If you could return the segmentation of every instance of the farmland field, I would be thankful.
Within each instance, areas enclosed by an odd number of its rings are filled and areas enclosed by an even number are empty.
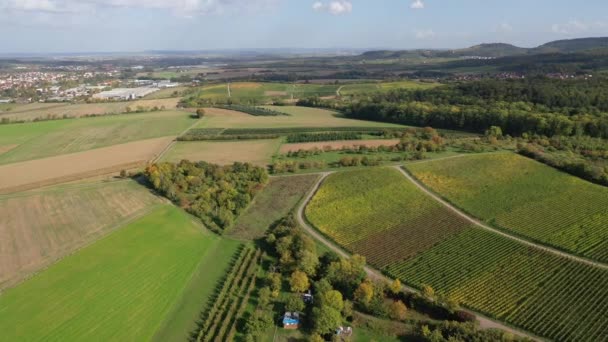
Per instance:
[[[133,111],[140,107],[150,109],[163,106],[168,110],[175,109],[177,105],[178,99],[150,99],[148,100],[140,100],[128,102],[118,102],[96,103],[85,104],[51,103],[41,106],[44,104],[35,104],[21,105],[7,112],[0,112],[0,118],[8,118],[12,120],[23,120],[30,121],[36,119],[51,117],[55,117],[60,118],[66,116],[75,118],[87,115],[93,115],[116,114],[124,113],[129,106]]]
[[[201,227],[193,223],[192,218],[173,206],[165,206],[119,230],[94,244],[63,260],[17,287],[8,290],[0,296],[0,327],[2,338],[10,341],[23,340],[149,340],[157,330],[168,313],[181,298],[183,291],[208,249],[217,244],[220,238],[204,231]],[[217,259],[214,267],[225,267]]]
[[[385,269],[388,273],[418,287],[427,284],[472,308],[542,336],[559,341],[602,341],[608,334],[608,289],[605,285],[608,281],[607,271],[528,247],[493,233],[477,229],[470,229],[440,243],[412,260],[394,263]]]
[[[328,177],[306,208],[306,218],[323,233],[352,252],[365,255],[369,262],[379,267],[414,256],[446,238],[468,228],[468,223],[449,211],[429,197],[425,196],[403,177],[398,170],[390,168],[369,169],[336,173]]]
[[[232,237],[243,239],[253,239],[263,237],[267,229],[274,223],[288,214],[306,194],[312,187],[320,176],[317,175],[305,175],[301,176],[276,177],[271,179],[262,192],[258,193],[249,208],[239,216],[234,226],[229,233]]]
[[[255,100],[259,101],[268,100],[274,98],[297,98],[313,96],[334,96],[340,85],[304,84],[274,83],[242,82],[230,83],[230,98],[244,100]],[[211,99],[228,98],[228,84],[221,84],[202,88],[199,92],[199,97],[205,99]]]
[[[461,158],[410,165],[408,169],[420,180],[429,187],[468,212],[498,227],[549,245],[593,259],[601,261],[608,261],[608,188],[579,179],[527,158],[515,154],[503,153],[504,154],[475,155]]]
[[[127,170],[143,166],[148,161],[155,157],[168,145],[172,137],[144,140],[81,152],[4,165],[0,165],[0,193],[20,191],[43,186],[95,176],[119,172],[123,169]]]
[[[431,285],[436,291],[448,295],[470,308],[548,338],[564,341],[598,341],[605,337],[608,331],[608,289],[605,285],[608,280],[608,271],[527,246],[497,234],[473,227],[443,207],[405,180],[396,170],[378,168],[333,174],[328,177],[306,209],[306,218],[322,232],[350,251],[366,256],[371,264],[413,286]]]
[[[398,125],[341,118],[338,113],[327,110],[321,109],[301,107],[281,106],[282,107],[264,106],[267,108],[289,114],[289,116],[276,116],[268,117],[252,116],[241,112],[210,108],[206,109],[206,117],[202,119],[197,127],[202,128],[256,128],[303,127],[406,127]]]
[[[0,155],[0,165],[82,151],[140,140],[179,135],[183,131],[195,122],[186,112],[156,112],[150,113],[80,119],[61,120],[0,126],[0,146],[18,145],[9,151]]]
[[[270,163],[273,155],[278,151],[280,144],[280,139],[271,139],[267,140],[239,141],[209,142],[176,142],[167,153],[163,156],[162,160],[170,162],[178,162],[185,159],[192,161],[203,161],[223,165],[231,164],[235,162],[248,162],[260,166],[265,166]]]
[[[91,184],[56,187],[40,191],[4,196],[0,196],[0,236],[7,237],[0,239],[0,289],[10,286],[29,274],[42,268],[59,258],[114,230],[125,221],[140,215],[161,203],[158,199],[140,186],[130,181],[106,183],[99,182]]]

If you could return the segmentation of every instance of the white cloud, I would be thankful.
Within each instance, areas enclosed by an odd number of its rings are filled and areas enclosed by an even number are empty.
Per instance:
[[[591,31],[604,29],[608,28],[608,22],[604,21],[582,21],[577,19],[573,19],[564,24],[553,24],[551,27],[551,31],[554,33],[570,35],[583,33]]]
[[[313,3],[312,7],[314,11],[321,12],[327,12],[331,14],[336,15],[346,14],[352,12],[353,8],[352,2],[349,0],[338,0],[332,1],[326,3],[319,1]]]
[[[421,40],[430,39],[436,36],[436,33],[431,29],[424,29],[422,30],[415,30],[414,33],[416,39]]]
[[[415,0],[410,6],[411,9],[424,9],[425,7],[425,5],[423,1],[421,0]]]
[[[500,33],[508,33],[513,32],[514,29],[512,25],[511,26],[508,22],[504,22],[497,26],[496,31]]]

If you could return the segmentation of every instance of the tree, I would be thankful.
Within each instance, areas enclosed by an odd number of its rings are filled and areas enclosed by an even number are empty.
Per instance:
[[[374,295],[374,289],[373,285],[368,281],[364,281],[366,282],[361,283],[354,293],[354,296],[356,301],[364,306],[368,306],[370,303]]]
[[[281,274],[280,274],[276,272],[273,272],[268,274],[267,279],[267,283],[273,293],[273,296],[281,290],[282,280]]]
[[[263,287],[263,288],[259,290],[258,298],[258,305],[261,307],[266,307],[270,304],[272,292],[269,287]]]
[[[291,292],[297,292],[302,293],[306,291],[310,288],[310,285],[308,277],[304,272],[297,270],[292,273],[290,280]]]
[[[395,295],[399,294],[402,290],[402,284],[400,280],[399,279],[395,279],[390,285],[389,288],[392,294]]]
[[[287,311],[294,312],[302,312],[305,308],[305,304],[300,295],[296,295],[292,294],[288,295],[285,301],[285,308]]]
[[[325,342],[325,339],[321,336],[318,334],[312,334],[309,340],[311,342]]]
[[[313,313],[314,331],[317,333],[322,335],[334,332],[342,323],[342,318],[340,312],[333,308],[328,306],[319,307],[313,308]]]
[[[422,295],[426,298],[430,300],[434,300],[435,298],[435,292],[433,288],[431,286],[427,285],[423,285],[422,290]]]
[[[401,301],[400,300],[398,301],[393,301],[393,302],[389,304],[388,313],[390,318],[394,320],[397,320],[402,321],[406,319],[407,309],[406,305]]]
[[[321,297],[321,301],[322,305],[324,305],[329,306],[339,311],[343,311],[344,303],[342,294],[338,291],[334,290],[330,290],[322,295]]]
[[[206,114],[204,109],[200,108],[196,110],[196,115],[199,119],[204,117],[205,115]]]
[[[345,299],[342,311],[342,314],[344,318],[348,319],[352,318],[354,310],[352,301],[346,300]]]

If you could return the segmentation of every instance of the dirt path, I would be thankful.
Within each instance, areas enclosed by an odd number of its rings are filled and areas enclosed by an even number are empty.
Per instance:
[[[230,99],[231,95],[231,92],[230,83],[227,83],[227,90],[228,96]]]
[[[196,120],[195,122],[183,131],[178,134],[174,139],[169,142],[165,148],[161,151],[149,162],[153,163],[158,163],[165,154],[176,144],[177,140],[177,138],[183,135],[194,127],[199,124],[199,120]]]
[[[344,86],[340,86],[337,90],[336,92],[336,96],[339,97],[342,95],[340,93]]]
[[[443,205],[448,209],[464,219],[481,228],[531,247],[563,257],[571,259],[575,261],[595,267],[608,270],[608,264],[597,262],[581,257],[576,256],[556,249],[532,242],[525,239],[514,236],[489,226],[463,212],[425,187],[400,166],[395,166],[395,168],[401,172],[404,176],[418,188],[426,194]]]
[[[304,210],[323,182],[332,172],[322,172],[320,178],[307,195],[298,208],[297,213],[297,217],[298,222],[303,229],[314,238],[342,257],[346,258],[350,258],[350,255],[331,241],[325,237],[314,228],[310,226],[304,217]],[[475,315],[479,323],[480,328],[485,329],[490,329],[494,328],[503,330],[516,335],[525,337],[539,341],[543,340],[533,335],[509,327],[476,312],[465,310]],[[378,271],[366,265],[365,272],[370,278],[375,279],[384,280],[391,283],[393,279],[385,276]],[[404,290],[411,293],[416,293],[419,291],[411,287],[403,286]]]

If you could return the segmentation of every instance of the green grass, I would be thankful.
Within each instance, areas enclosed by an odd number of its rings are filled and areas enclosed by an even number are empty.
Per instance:
[[[511,153],[476,155],[434,162],[409,165],[408,169],[426,185],[463,209],[493,225],[521,236],[577,254],[602,261],[608,261],[608,192],[608,188],[590,183],[562,172],[530,159]]]
[[[206,251],[218,243],[220,238],[205,232],[187,215],[175,207],[165,206],[58,263],[17,287],[7,291],[0,296],[0,329],[3,339],[10,341],[56,340],[60,341],[81,340],[120,341],[138,341],[149,340],[159,328],[164,319],[179,301]],[[209,267],[223,267],[223,263],[216,259]]]
[[[236,254],[241,243],[233,240],[225,239],[215,239],[218,241],[206,250],[199,265],[195,270],[190,281],[184,290],[181,299],[176,302],[152,340],[160,342],[169,341],[186,341],[190,335],[196,328],[196,322],[200,313],[209,301],[215,290],[219,281],[221,281],[229,269],[229,263],[233,256]]]
[[[361,170],[342,172],[328,176],[306,209],[306,218],[323,233],[351,252],[365,255],[370,263],[381,268],[391,263],[412,257],[450,236],[469,228],[469,224],[420,191],[397,170],[392,168],[373,168]]]
[[[0,155],[0,164],[11,163],[82,151],[140,140],[177,135],[194,123],[187,112],[157,112],[150,113],[63,120],[20,124],[0,125],[0,146],[19,145],[5,154]]]
[[[336,95],[336,91],[340,85],[306,84],[278,83],[250,82],[236,82],[230,84],[230,98],[234,100],[249,101],[267,101],[276,98],[290,99],[291,98],[299,98],[313,96],[331,96]],[[197,96],[204,99],[228,99],[228,84],[221,84],[201,88]]]
[[[398,82],[372,83],[364,83],[352,84],[344,85],[340,91],[340,95],[345,96],[359,94],[371,93],[378,92],[383,92],[391,90],[400,89],[428,89],[436,87],[441,84],[435,83],[430,83],[414,81],[400,81]]]
[[[247,210],[239,217],[234,226],[229,233],[230,236],[241,239],[248,239],[252,240],[258,238],[263,237],[267,229],[274,223],[287,215],[296,206],[312,187],[318,179],[319,175],[306,175],[302,176],[282,177],[271,178],[269,183],[261,193],[257,194],[253,202]]]

